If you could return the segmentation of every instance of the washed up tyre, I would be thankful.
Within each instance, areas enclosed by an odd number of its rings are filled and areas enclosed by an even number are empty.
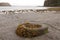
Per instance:
[[[34,37],[42,35],[46,33],[48,33],[48,27],[44,24],[38,24],[28,23],[25,23],[21,24],[17,27],[16,32],[17,35],[21,37]]]

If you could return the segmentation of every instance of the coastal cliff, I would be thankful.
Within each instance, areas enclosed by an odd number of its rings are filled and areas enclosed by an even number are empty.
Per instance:
[[[51,7],[60,7],[60,0],[45,0],[44,5],[44,6]]]

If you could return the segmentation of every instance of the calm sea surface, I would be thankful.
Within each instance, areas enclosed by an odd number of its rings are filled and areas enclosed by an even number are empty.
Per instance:
[[[1,6],[0,5],[0,10],[15,10],[19,9],[17,10],[24,9],[47,9],[47,7],[42,7],[30,6],[14,6],[8,7],[10,6],[3,6],[5,7]]]

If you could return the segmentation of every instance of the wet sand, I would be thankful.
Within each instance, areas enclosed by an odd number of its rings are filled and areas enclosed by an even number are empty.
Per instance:
[[[13,14],[15,13],[9,14],[0,14],[0,40],[60,40],[60,12],[50,12],[46,13],[42,12],[44,13],[23,13]],[[26,21],[37,22],[41,23],[39,22],[44,23],[47,25],[48,25],[49,28],[48,29],[49,33],[48,33],[44,35],[32,38],[23,38],[16,35],[15,32],[16,29],[19,24],[25,22]]]

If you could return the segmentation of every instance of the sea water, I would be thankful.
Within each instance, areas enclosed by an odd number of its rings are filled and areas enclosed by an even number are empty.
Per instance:
[[[0,11],[3,10],[15,10],[19,9],[17,10],[26,9],[42,9],[40,10],[44,9],[47,9],[47,7],[43,7],[31,6],[0,6]]]

